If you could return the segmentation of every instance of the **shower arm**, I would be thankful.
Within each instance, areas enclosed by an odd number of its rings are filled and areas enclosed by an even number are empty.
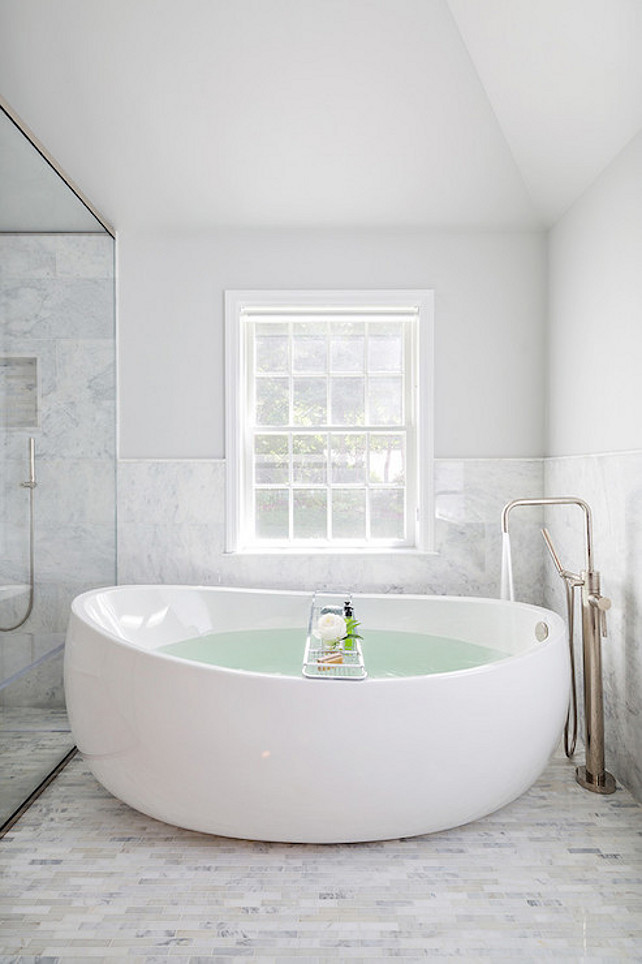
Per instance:
[[[518,499],[507,504],[502,511],[501,523],[503,533],[508,536],[508,521],[511,510],[519,506],[536,506],[575,505],[583,510],[585,518],[585,549],[586,569],[578,575],[563,568],[546,527],[541,531],[560,577],[569,585],[581,588],[583,668],[584,680],[585,734],[586,765],[576,769],[576,780],[583,788],[602,794],[615,792],[615,779],[605,770],[604,751],[604,722],[601,654],[601,638],[606,635],[606,611],[611,607],[611,600],[600,593],[600,574],[593,567],[592,517],[589,505],[582,499],[575,497],[552,497],[537,499]]]

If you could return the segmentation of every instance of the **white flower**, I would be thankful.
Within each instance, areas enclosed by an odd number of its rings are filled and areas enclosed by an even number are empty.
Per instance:
[[[325,642],[337,641],[345,636],[346,632],[346,622],[343,617],[335,613],[328,612],[322,615],[317,622],[317,634],[319,638]]]

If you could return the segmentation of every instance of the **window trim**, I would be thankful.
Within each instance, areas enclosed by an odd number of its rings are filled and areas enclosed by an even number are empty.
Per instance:
[[[225,320],[226,543],[226,552],[256,554],[281,552],[288,554],[376,553],[433,552],[434,528],[433,453],[434,441],[434,291],[430,289],[375,290],[226,290],[224,294]],[[245,390],[246,350],[240,319],[244,310],[289,308],[294,311],[297,307],[307,310],[344,307],[351,309],[414,310],[419,321],[415,327],[417,342],[413,352],[414,365],[412,373],[415,402],[416,439],[417,449],[413,484],[416,490],[417,513],[414,546],[368,546],[344,548],[339,544],[324,546],[315,545],[305,546],[263,547],[246,539],[241,515],[243,496],[249,481],[243,477],[244,463],[243,457],[246,396]]]

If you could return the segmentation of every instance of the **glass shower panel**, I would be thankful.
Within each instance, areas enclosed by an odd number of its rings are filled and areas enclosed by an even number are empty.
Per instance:
[[[27,195],[34,178],[7,186],[12,204],[0,206],[0,823],[1,827],[74,748],[63,697],[63,650],[71,600],[86,589],[115,583],[115,411],[114,240],[57,174],[55,201],[47,208],[44,187],[52,178],[49,170],[32,197]],[[5,118],[0,125],[0,153],[10,153],[6,138],[23,133]],[[60,185],[70,194],[64,201]],[[36,485],[31,487],[33,462]],[[31,592],[32,554],[34,579]]]

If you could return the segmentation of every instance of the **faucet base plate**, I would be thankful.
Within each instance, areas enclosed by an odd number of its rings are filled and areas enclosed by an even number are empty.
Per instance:
[[[579,785],[588,790],[596,793],[605,794],[610,794],[615,792],[616,788],[616,783],[614,777],[608,772],[604,770],[603,781],[597,782],[588,776],[587,771],[585,766],[576,767],[576,780]]]

